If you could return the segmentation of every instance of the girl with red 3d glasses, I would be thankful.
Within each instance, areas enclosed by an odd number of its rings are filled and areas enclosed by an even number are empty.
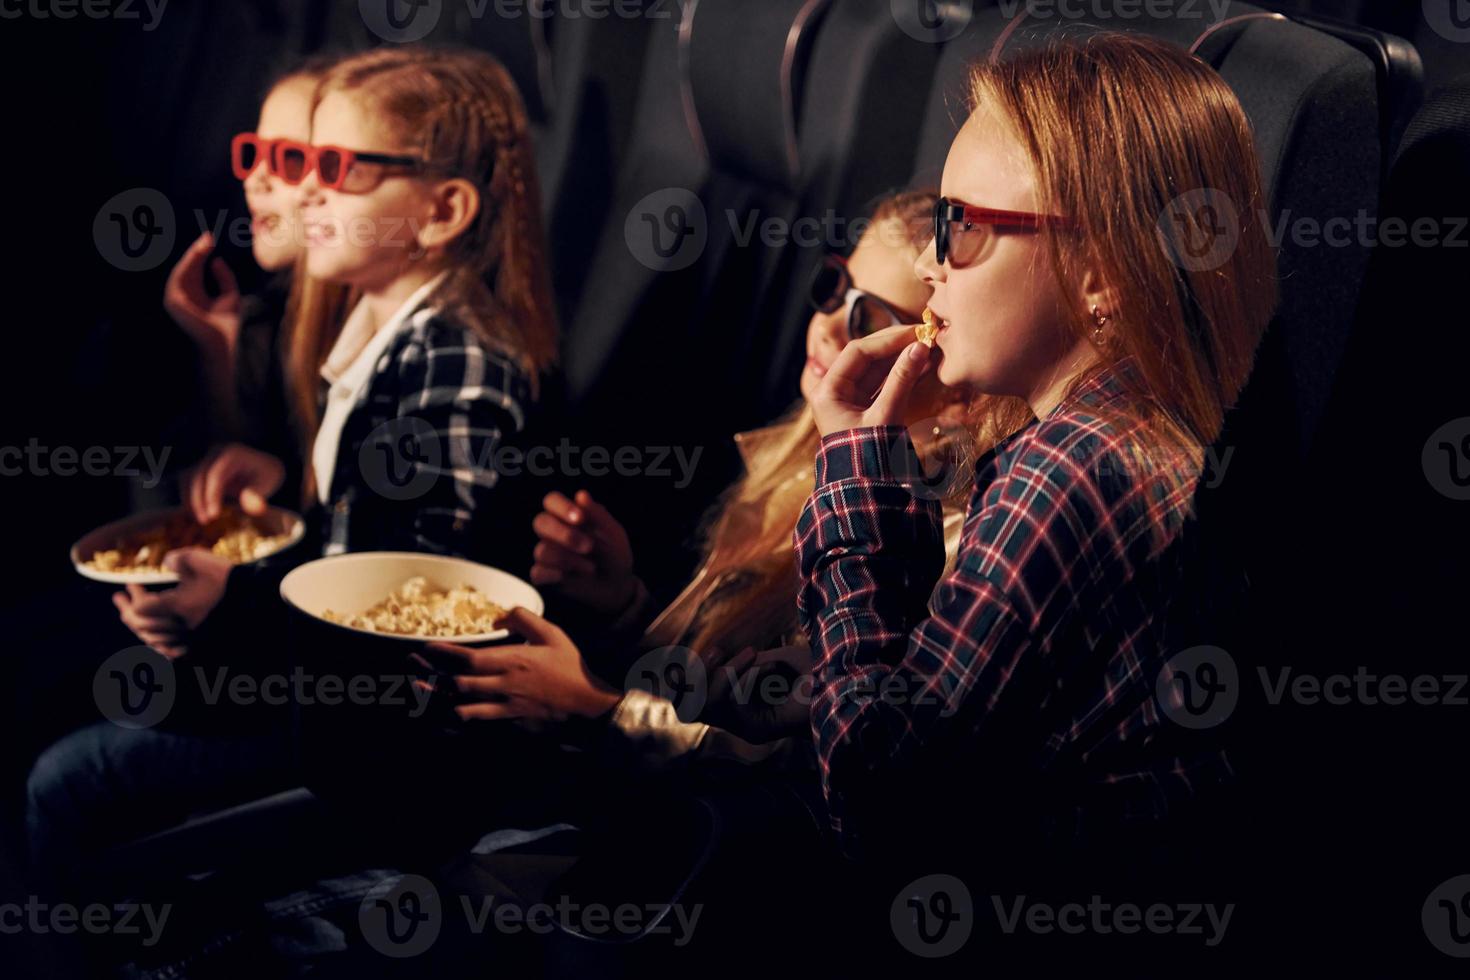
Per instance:
[[[1250,128],[1235,94],[1205,63],[1176,47],[1142,37],[1101,34],[1081,43],[1059,43],[979,66],[973,76],[973,112],[950,148],[935,216],[935,241],[915,267],[932,286],[937,348],[916,344],[911,328],[896,327],[847,346],[811,399],[821,441],[815,488],[797,527],[801,618],[817,659],[812,722],[831,822],[851,851],[872,856],[925,845],[945,854],[969,847],[995,863],[1028,844],[1121,846],[1123,828],[1146,839],[1230,773],[1224,755],[1166,717],[1175,705],[1155,697],[1170,651],[1162,625],[1176,591],[1181,543],[1204,456],[1246,380],[1276,298],[1274,257],[1258,217],[1264,201]],[[945,576],[939,507],[905,485],[904,411],[918,380],[934,373],[943,383],[1026,400],[1036,420],[978,459],[956,569]],[[1229,201],[1240,216],[1239,236],[1204,264],[1200,247],[1218,223],[1215,208],[1170,206],[1187,193]]]
[[[325,72],[314,92],[311,140],[242,138],[235,145],[237,169],[290,185],[306,253],[297,271],[286,364],[286,389],[301,444],[311,543],[296,558],[370,549],[467,554],[512,567],[530,560],[506,543],[530,518],[509,503],[517,489],[493,469],[498,447],[521,434],[535,411],[539,377],[553,362],[556,341],[529,127],[513,82],[499,63],[480,53],[387,48],[344,59]],[[49,749],[31,773],[30,819],[39,851],[83,865],[88,851],[148,829],[112,815],[152,815],[160,826],[201,802],[188,788],[205,772],[211,783],[229,783],[236,764],[195,733],[238,713],[208,701],[206,691],[163,730],[127,731],[107,724],[78,732]],[[166,558],[180,585],[161,593],[132,589],[115,597],[124,622],[144,643],[177,661],[181,681],[223,665],[265,677],[284,671],[284,611],[275,587],[281,568],[232,567],[203,549],[181,549]],[[239,442],[220,447],[196,472],[186,492],[195,515],[207,521],[229,502],[256,509],[283,487],[286,468],[277,456]],[[421,450],[398,458],[397,478],[422,492],[395,493],[362,464],[378,441],[396,449],[407,433]],[[127,779],[88,780],[80,773],[125,771]],[[352,306],[344,320],[332,290],[348,291]]]

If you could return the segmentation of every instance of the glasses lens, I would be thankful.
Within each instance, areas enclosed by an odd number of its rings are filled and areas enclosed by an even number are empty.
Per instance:
[[[253,171],[259,162],[259,143],[252,139],[238,140],[234,145],[235,154],[234,167],[237,174],[242,179]]]
[[[847,329],[849,338],[853,340],[861,339],[873,331],[867,304],[860,299],[851,306],[847,318]]]
[[[277,154],[279,176],[288,182],[294,184],[300,183],[305,176],[306,166],[306,152],[303,148],[295,147],[281,147]]]
[[[988,226],[959,221],[950,221],[948,236],[948,260],[953,267],[962,268],[971,264],[978,259],[985,246],[989,231]]]
[[[947,261],[953,268],[963,268],[979,260],[992,234],[992,227],[986,223],[965,221],[965,206],[957,205],[945,198],[941,198],[935,208],[935,239],[936,261],[941,264]]]
[[[344,162],[341,152],[334,150],[327,150],[320,153],[318,159],[318,170],[322,183],[328,186],[335,186],[341,183]]]
[[[849,317],[849,333],[855,339],[893,326],[897,322],[893,315],[885,305],[869,295],[863,294],[856,302]]]
[[[946,217],[949,207],[949,200],[941,197],[936,203],[933,218],[933,240],[936,252],[936,262],[942,265],[947,258],[948,244],[948,222]]]
[[[955,268],[965,267],[976,260],[985,246],[988,235],[987,225],[965,222],[961,208],[944,197],[936,203],[934,229],[936,262],[942,264],[947,261]]]
[[[841,266],[828,259],[817,269],[812,281],[810,293],[810,301],[814,308],[824,313],[831,313],[836,311],[843,301],[844,285],[846,278]]]

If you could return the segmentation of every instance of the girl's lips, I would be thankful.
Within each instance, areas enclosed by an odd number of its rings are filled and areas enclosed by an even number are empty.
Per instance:
[[[333,240],[335,236],[331,223],[326,221],[307,221],[302,224],[307,244],[324,244]]]

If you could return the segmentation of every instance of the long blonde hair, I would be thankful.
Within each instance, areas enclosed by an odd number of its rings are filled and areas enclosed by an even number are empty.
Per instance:
[[[749,452],[746,474],[723,494],[704,522],[705,574],[735,576],[736,586],[713,597],[690,642],[695,651],[707,651],[717,647],[728,652],[749,645],[760,646],[796,630],[795,601],[797,578],[791,539],[801,511],[814,488],[814,466],[821,439],[810,406],[802,400],[773,425],[773,431]],[[1021,399],[980,396],[966,399],[957,391],[955,399],[965,401],[962,445],[933,444],[925,451],[930,460],[951,452],[949,469],[957,469],[942,494],[945,507],[963,509],[971,489],[967,478],[975,453],[982,452],[1029,421],[1030,411]],[[882,199],[872,211],[870,233],[879,234],[895,220],[901,223],[915,254],[932,239],[932,214],[937,195],[934,191],[906,191]],[[758,517],[758,531],[742,538],[735,546],[714,554],[714,537],[722,521],[736,509],[746,509]]]
[[[1084,270],[1093,269],[1118,292],[1106,342],[1097,345],[1099,363],[1074,381],[1073,388],[1127,359],[1137,371],[1121,373],[1137,415],[1121,421],[1138,436],[1131,449],[1144,472],[1183,486],[1221,430],[1225,413],[1239,397],[1277,300],[1276,262],[1263,222],[1264,196],[1250,123],[1231,88],[1206,63],[1172,44],[1135,34],[1106,33],[1029,50],[975,67],[971,80],[972,104],[992,106],[1011,123],[1035,169],[1040,210],[1074,218],[1076,232],[1044,232],[1062,296],[1073,297]],[[1068,326],[1078,338],[1092,338],[1097,322],[1079,301],[1068,305]],[[1183,246],[1201,241],[1220,247],[1191,256]],[[1224,210],[1232,208],[1238,219],[1231,225]]]
[[[434,302],[450,309],[485,339],[521,361],[535,389],[539,376],[556,362],[557,332],[539,204],[539,190],[527,117],[513,80],[496,60],[481,52],[407,46],[378,48],[343,59],[330,67],[318,83],[316,102],[332,91],[348,92],[364,101],[376,119],[407,146],[414,146],[431,167],[473,181],[481,197],[474,224],[447,247],[452,274],[436,292]],[[298,267],[289,308],[291,330],[287,376],[304,446],[309,448],[318,426],[320,371],[355,297],[344,287],[312,280]]]

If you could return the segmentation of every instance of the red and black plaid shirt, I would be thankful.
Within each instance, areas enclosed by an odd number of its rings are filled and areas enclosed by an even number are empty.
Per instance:
[[[954,781],[953,789],[983,803],[969,815],[943,815],[973,830],[1006,808],[1025,809],[1047,835],[1152,823],[1204,779],[1221,782],[1229,768],[1218,750],[1182,754],[1154,699],[1155,682],[1168,655],[1161,618],[1178,575],[1176,548],[1198,477],[1198,465],[1169,456],[1174,479],[1148,479],[1130,451],[1129,396],[1115,375],[1105,372],[1086,382],[1050,415],[1014,435],[979,460],[954,571],[934,588],[944,564],[940,505],[900,477],[918,472],[906,431],[901,426],[861,428],[828,435],[818,451],[815,491],[803,510],[795,533],[801,578],[799,612],[817,660],[812,722],[831,822],[849,850],[858,850],[864,825],[878,808],[922,807],[913,789],[920,780]],[[928,811],[899,816],[905,825],[934,827],[938,814]]]

